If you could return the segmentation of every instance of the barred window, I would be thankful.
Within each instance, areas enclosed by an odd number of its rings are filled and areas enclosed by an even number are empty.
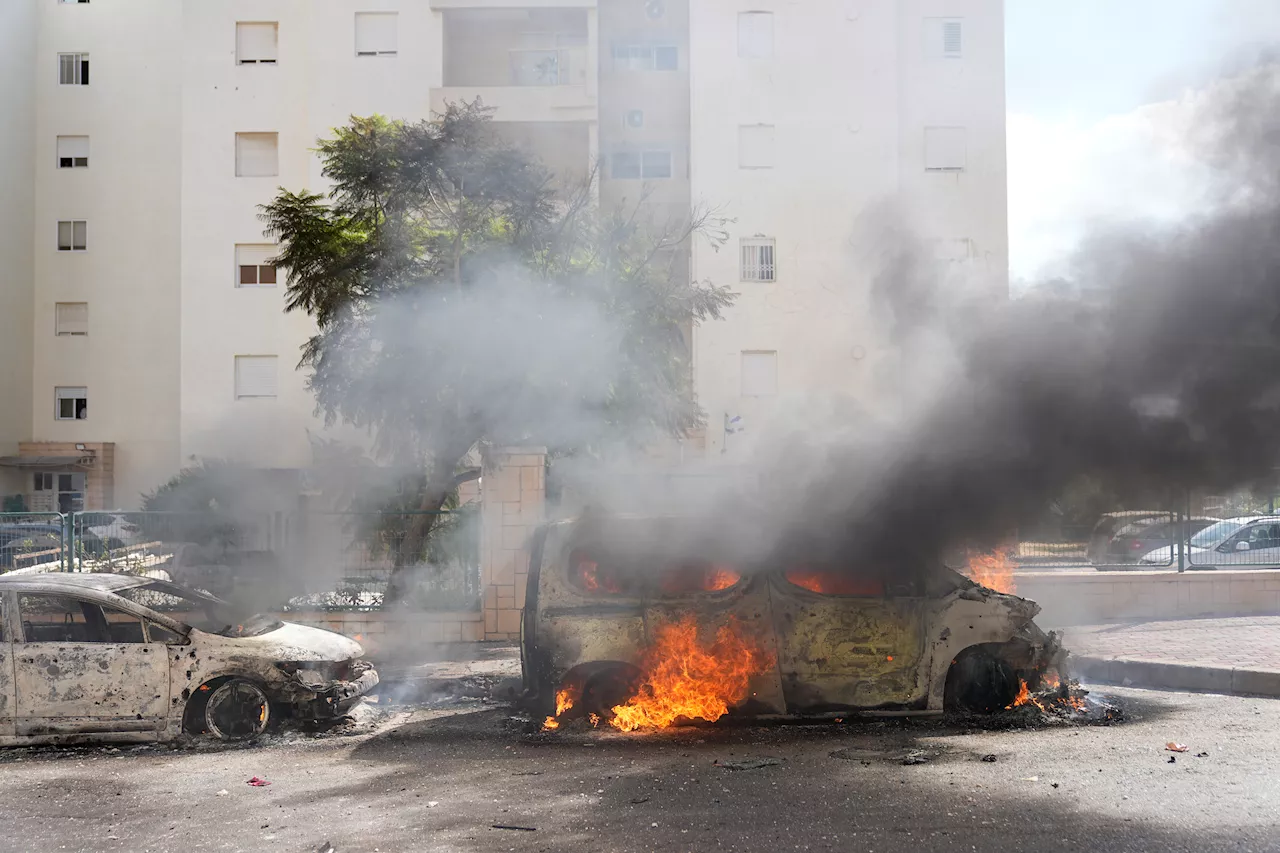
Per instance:
[[[775,243],[774,238],[753,238],[742,240],[740,245],[741,269],[741,281],[758,281],[771,282],[776,280]]]

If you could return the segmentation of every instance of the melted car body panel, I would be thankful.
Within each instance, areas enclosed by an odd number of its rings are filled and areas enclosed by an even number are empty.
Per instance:
[[[6,629],[0,652],[0,745],[102,741],[130,742],[173,738],[181,733],[189,701],[213,680],[224,677],[248,678],[258,683],[272,700],[292,707],[295,717],[316,718],[341,714],[379,683],[376,670],[360,658],[364,651],[358,642],[323,629],[283,622],[256,636],[229,637],[185,626],[175,614],[156,611],[113,593],[149,581],[145,577],[56,575],[28,578],[0,578],[0,596]],[[104,630],[114,635],[124,621],[141,642],[73,642],[39,641],[43,635],[83,632],[87,621],[70,618],[63,627],[49,618],[30,626],[15,618],[21,596],[51,597],[99,606],[110,611]]]

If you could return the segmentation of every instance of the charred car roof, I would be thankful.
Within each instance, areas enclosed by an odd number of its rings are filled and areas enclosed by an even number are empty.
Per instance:
[[[156,578],[128,575],[100,573],[44,573],[37,575],[0,575],[0,588],[19,588],[35,590],[92,590],[102,592],[112,592],[146,585],[157,582]]]

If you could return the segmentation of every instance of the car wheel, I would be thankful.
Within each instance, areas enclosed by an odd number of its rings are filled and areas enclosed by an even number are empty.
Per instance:
[[[258,685],[248,679],[234,678],[223,683],[213,690],[206,701],[204,715],[206,732],[224,741],[241,740],[258,736],[266,730],[271,720],[271,707],[269,699]]]

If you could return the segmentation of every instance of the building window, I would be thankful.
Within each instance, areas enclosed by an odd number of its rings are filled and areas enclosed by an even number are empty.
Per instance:
[[[55,304],[55,335],[60,336],[86,336],[88,332],[88,304],[83,302],[60,302]]]
[[[925,129],[924,152],[924,163],[926,171],[963,171],[966,167],[967,152],[966,129],[961,127],[929,127]]]
[[[926,18],[925,23],[925,54],[932,58],[960,59],[963,54],[963,18]]]
[[[740,245],[741,271],[740,277],[742,281],[752,281],[771,282],[776,280],[775,251],[775,239],[757,237],[741,240]]]
[[[775,396],[777,392],[777,351],[742,351],[741,356],[741,394],[745,397],[758,397]]]
[[[55,420],[79,420],[87,418],[87,389],[83,387],[56,387],[55,392]]]
[[[89,85],[89,55],[85,53],[63,53],[58,55],[59,69],[59,82],[63,85]]]
[[[355,17],[355,48],[357,56],[395,56],[397,52],[397,13],[369,12],[356,12]]]
[[[57,246],[59,251],[85,251],[87,247],[87,222],[83,220],[65,220],[57,222]]]
[[[642,151],[616,151],[611,158],[610,176],[614,179],[666,179],[672,177],[672,155],[670,150],[646,150]]]
[[[235,248],[237,272],[236,287],[273,287],[277,284],[276,269],[272,261],[277,250],[274,244],[237,244]]]
[[[278,175],[278,133],[236,133],[236,175],[250,177],[273,176]]]
[[[678,51],[675,45],[615,45],[612,49],[613,62],[615,70],[642,71],[673,71],[678,69]]]
[[[770,12],[752,12],[738,13],[738,54],[740,58],[756,59],[771,58],[774,52],[774,15]]]
[[[58,136],[56,142],[58,168],[83,168],[88,166],[89,160],[89,136]]]
[[[739,168],[750,169],[758,169],[773,168],[775,157],[775,126],[759,124],[739,126]]]
[[[59,0],[59,4],[88,4],[91,0]]]
[[[276,398],[278,391],[277,356],[251,355],[237,355],[234,361],[234,382],[236,399],[261,398]]]
[[[278,47],[278,24],[274,22],[236,22],[236,58],[238,64],[276,64]]]

